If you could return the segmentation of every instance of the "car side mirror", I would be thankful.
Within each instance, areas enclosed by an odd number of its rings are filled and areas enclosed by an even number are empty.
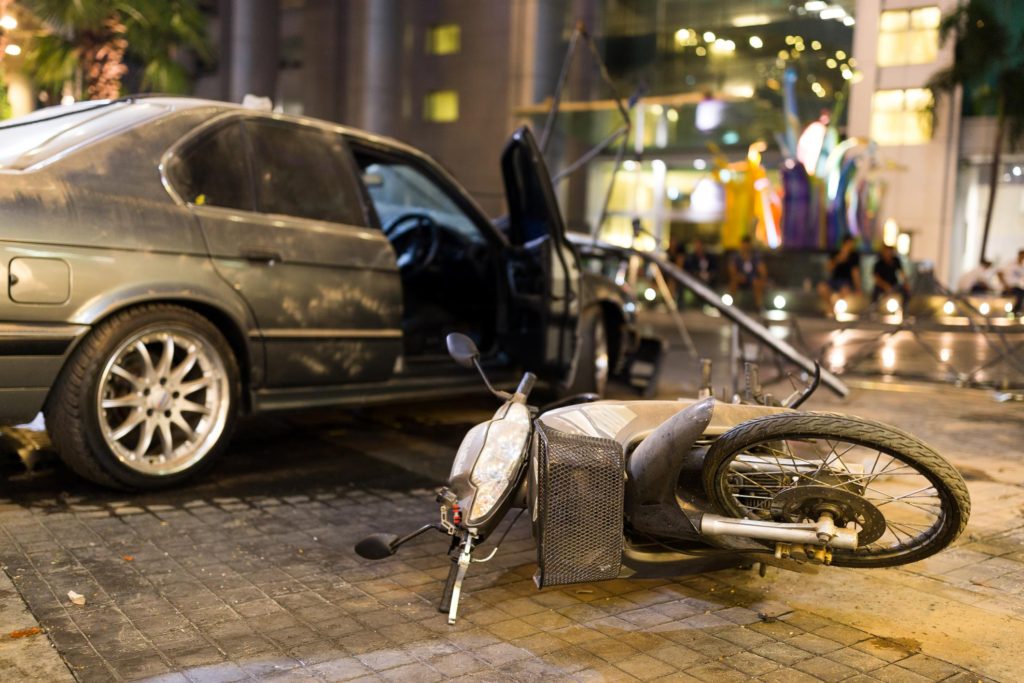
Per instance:
[[[473,368],[480,356],[479,351],[473,341],[465,335],[460,333],[450,333],[446,339],[447,349],[450,356],[460,365],[467,368]]]

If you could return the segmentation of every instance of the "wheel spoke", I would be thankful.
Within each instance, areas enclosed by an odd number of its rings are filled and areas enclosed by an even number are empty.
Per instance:
[[[178,384],[178,392],[183,396],[187,396],[211,385],[213,380],[211,377],[205,376],[194,380]]]
[[[150,353],[145,344],[140,340],[134,344],[134,348],[142,359],[145,369],[146,378],[152,380],[155,376],[155,371]]]
[[[163,352],[158,365],[156,368],[156,373],[160,379],[166,378],[171,369],[175,348],[174,340],[172,335],[168,334],[164,336]]]
[[[938,495],[933,486],[928,486],[912,492],[895,497],[891,497],[889,500],[879,503],[878,506],[888,504],[894,502],[900,502],[910,498],[934,498]],[[929,490],[934,491],[934,495],[917,495]]]
[[[122,408],[126,407],[141,408],[144,402],[143,396],[135,394],[128,395],[114,398],[104,399],[101,403],[101,407],[105,409]]]
[[[122,423],[111,432],[111,438],[115,441],[119,441],[127,435],[145,419],[145,412],[140,408],[131,413]]]
[[[134,455],[138,458],[145,456],[151,445],[153,436],[155,432],[156,422],[154,419],[147,419],[143,421],[143,425],[139,440],[134,451]]]
[[[161,420],[159,425],[164,457],[169,461],[173,456],[174,446],[170,421],[166,419]]]
[[[184,432],[188,441],[194,441],[196,434],[193,429],[180,413],[176,411],[171,418],[172,423]]]
[[[195,346],[191,346],[188,350],[186,356],[178,366],[174,368],[170,375],[171,382],[179,382],[190,372],[197,362],[198,356]]]
[[[182,412],[192,412],[207,415],[211,412],[207,406],[187,400],[179,400],[177,403],[178,410]]]
[[[138,377],[118,364],[111,365],[111,374],[115,375],[128,382],[137,389],[141,389],[145,382],[143,378]]]

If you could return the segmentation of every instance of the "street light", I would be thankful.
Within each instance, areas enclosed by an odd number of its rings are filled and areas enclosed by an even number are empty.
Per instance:
[[[0,20],[0,28],[1,28],[7,31],[11,31],[17,28],[18,22],[16,18],[10,15],[4,15]]]

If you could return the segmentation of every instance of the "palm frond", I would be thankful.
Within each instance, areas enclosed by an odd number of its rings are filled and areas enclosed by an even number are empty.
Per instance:
[[[55,34],[50,34],[36,37],[32,42],[26,53],[26,65],[36,82],[49,89],[56,89],[61,87],[65,82],[74,79],[79,63],[79,52],[76,45],[62,36]]]

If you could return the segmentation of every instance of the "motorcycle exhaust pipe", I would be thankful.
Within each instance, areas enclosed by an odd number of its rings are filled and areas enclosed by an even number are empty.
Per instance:
[[[836,527],[830,515],[822,515],[818,522],[798,524],[780,523],[757,520],[732,518],[711,514],[703,514],[700,523],[700,531],[702,535],[721,536],[732,536],[803,545],[827,545],[834,548],[856,549],[858,542],[858,534],[855,530]]]

